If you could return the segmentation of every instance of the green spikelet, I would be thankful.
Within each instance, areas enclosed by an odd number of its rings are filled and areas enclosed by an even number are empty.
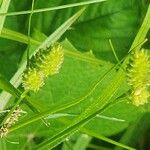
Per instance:
[[[38,70],[34,68],[34,69],[29,68],[29,69],[26,70],[26,72],[24,72],[22,82],[23,86],[25,90],[31,90],[35,92],[39,90],[41,86],[42,87],[44,85],[44,81],[43,74],[41,74]]]
[[[150,65],[149,58],[147,52],[143,49],[141,50],[135,51],[131,59],[131,63],[130,66],[127,71],[128,71],[128,75],[127,73],[128,78],[128,82],[131,87],[132,93],[131,92],[131,97],[133,104],[137,106],[142,105],[143,105],[148,102],[149,97],[150,95],[150,91],[149,93],[148,89],[150,85]]]
[[[44,52],[44,56],[43,54],[39,59],[40,60],[38,64],[37,64],[39,68],[43,73],[45,77],[54,75],[55,74],[59,73],[59,71],[63,62],[64,58],[64,54],[62,46],[58,44],[56,44],[51,48],[52,49],[48,51],[43,51],[42,53]]]
[[[54,44],[53,46],[46,49],[40,49],[31,59],[29,63],[29,65],[25,72],[24,72],[22,80],[23,86],[25,90],[31,90],[36,92],[37,91],[44,85],[44,79],[49,76],[51,76],[55,74],[59,73],[59,71],[62,65],[64,58],[64,53],[63,49],[61,45],[57,43],[58,44]]]

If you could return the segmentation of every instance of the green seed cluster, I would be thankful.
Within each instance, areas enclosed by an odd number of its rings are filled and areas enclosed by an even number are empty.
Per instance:
[[[40,72],[39,73],[37,69],[30,69],[29,67],[28,71],[27,69],[25,73],[24,71],[23,80],[23,86],[25,90],[29,90],[38,91],[40,87],[42,87],[44,84],[43,76]]]
[[[37,91],[44,85],[44,79],[49,76],[51,76],[55,74],[59,73],[59,71],[61,67],[64,60],[64,53],[63,49],[61,45],[57,43],[58,44],[55,44],[49,48],[45,49],[40,49],[31,59],[29,63],[29,65],[25,71],[23,75],[23,81],[22,79],[23,86],[25,90],[31,90],[36,92]]]
[[[131,59],[131,61],[130,66],[127,71],[128,71],[127,78],[128,76],[128,82],[131,87],[132,92],[131,95],[132,100],[133,104],[137,106],[142,105],[143,105],[148,102],[149,96],[150,98],[150,93],[148,89],[150,85],[150,63],[148,55],[146,50],[142,49],[142,50],[135,51]]]

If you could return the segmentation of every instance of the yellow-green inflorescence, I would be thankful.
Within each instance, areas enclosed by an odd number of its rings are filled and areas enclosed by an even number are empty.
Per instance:
[[[147,51],[143,49],[142,50],[138,50],[134,52],[132,57],[131,60],[130,66],[127,71],[128,71],[127,75],[128,79],[128,82],[131,87],[131,95],[132,103],[136,106],[144,105],[144,104],[148,102],[150,95],[149,89],[150,83],[150,63]]]
[[[43,74],[40,72],[35,68],[31,69],[32,68],[28,68],[26,71],[25,73],[24,71],[23,80],[23,86],[25,90],[31,90],[36,92],[37,91],[44,85],[44,81]]]
[[[50,47],[45,49],[40,49],[30,60],[29,64],[27,68],[24,72],[22,80],[23,86],[25,90],[31,90],[36,92],[37,91],[44,85],[44,81],[46,77],[51,76],[55,74],[59,73],[59,71],[61,67],[64,60],[64,53],[63,49],[61,45],[57,43]]]
[[[59,71],[63,62],[64,58],[64,53],[61,46],[58,43],[56,47],[56,45],[53,47],[52,48],[50,52],[48,50],[46,54],[45,52],[45,55],[42,56],[39,63],[37,64],[40,69],[46,77],[50,75],[53,75],[59,73]]]

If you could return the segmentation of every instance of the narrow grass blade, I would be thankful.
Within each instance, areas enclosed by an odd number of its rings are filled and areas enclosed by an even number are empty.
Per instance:
[[[0,8],[0,14],[3,13],[7,13],[9,6],[11,0],[3,0]],[[0,16],[0,35],[5,21],[6,15],[2,15],[4,16]]]
[[[19,94],[13,86],[13,85],[8,82],[10,81],[7,81],[1,74],[0,77],[0,89],[4,90],[12,94],[13,96],[14,94],[19,96]]]
[[[28,36],[25,35],[15,31],[5,28],[3,28],[1,33],[0,37],[11,40],[26,44],[28,44]],[[41,44],[42,43],[38,41],[33,39],[33,38],[30,37],[30,41],[32,45],[37,45],[37,46]]]
[[[119,65],[120,63],[120,62],[116,52],[112,42],[110,38],[109,40],[109,43],[112,51],[116,60]]]
[[[91,4],[98,3],[106,1],[107,0],[88,0],[90,1],[85,1],[76,3],[68,4],[60,6],[52,7],[48,8],[36,9],[32,11],[31,10],[16,12],[4,13],[0,13],[0,16],[4,16],[2,15],[8,16],[23,15],[33,13],[39,13],[44,12],[57,10],[69,8],[83,6]]]
[[[132,150],[137,150],[133,148],[121,143],[115,141],[111,139],[106,137],[99,134],[97,134],[91,131],[89,131],[85,129],[83,129],[83,132],[86,132],[88,134],[101,140],[112,144],[118,146],[116,147],[120,147],[120,149],[125,148],[123,149]]]
[[[150,4],[149,4],[147,12],[142,24],[134,40],[130,49],[131,50],[138,45],[138,44],[143,42],[146,36],[146,35],[150,28]],[[139,49],[142,47],[139,47],[141,46],[137,47]]]

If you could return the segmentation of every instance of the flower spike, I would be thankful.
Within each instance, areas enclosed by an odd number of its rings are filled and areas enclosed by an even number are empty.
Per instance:
[[[148,55],[146,50],[142,49],[142,50],[135,51],[131,59],[131,62],[130,66],[127,70],[128,83],[131,87],[132,92],[131,94],[131,98],[134,105],[138,106],[143,105],[148,102],[149,96],[150,98],[150,93],[148,89],[150,85],[150,64]]]
[[[44,79],[49,76],[55,75],[55,74],[59,73],[59,71],[61,67],[64,60],[64,52],[62,46],[59,44],[57,43],[52,46],[47,48],[48,49],[41,49],[30,59],[29,64],[29,65],[23,75],[22,81],[24,89],[27,90],[31,90],[35,92],[39,90],[44,84]]]

